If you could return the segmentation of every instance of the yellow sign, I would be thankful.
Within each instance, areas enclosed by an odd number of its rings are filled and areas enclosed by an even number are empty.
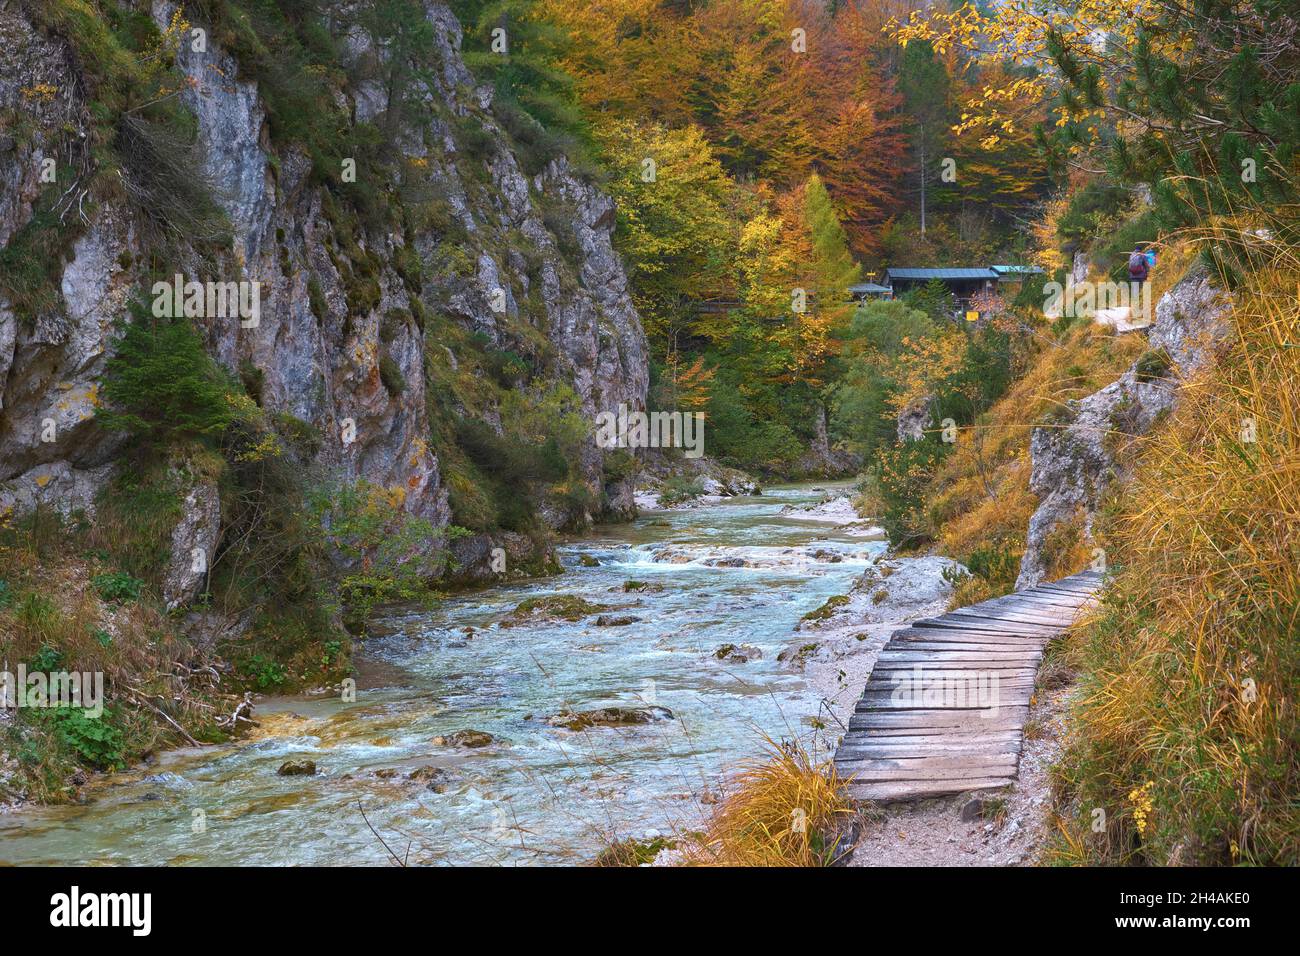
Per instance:
[[[970,322],[978,321],[979,317],[979,313],[976,311],[967,311],[965,315],[966,320]]]

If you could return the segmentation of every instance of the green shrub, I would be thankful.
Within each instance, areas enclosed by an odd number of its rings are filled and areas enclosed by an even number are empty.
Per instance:
[[[662,484],[658,495],[660,503],[665,506],[672,506],[698,497],[705,492],[702,482],[698,477],[677,476],[668,479]]]
[[[237,419],[237,408],[231,398],[239,392],[229,375],[208,356],[199,337],[186,319],[153,318],[139,300],[131,305],[132,318],[115,344],[113,356],[107,362],[102,391],[109,404],[96,410],[96,420],[110,430],[125,431],[148,443],[159,444],[189,439],[213,441]]]
[[[256,654],[249,659],[244,669],[259,690],[270,690],[281,686],[288,680],[288,673],[284,665],[277,661],[264,655]]]
[[[919,440],[903,442],[880,452],[876,465],[870,474],[870,493],[875,496],[878,517],[892,544],[898,548],[914,548],[930,540],[933,530],[927,511],[927,497],[929,482],[947,448],[932,435]]]
[[[102,770],[116,770],[125,767],[124,734],[113,723],[115,712],[106,706],[100,717],[90,717],[82,707],[56,707],[41,712],[51,725],[56,737],[61,744],[73,752],[85,763]]]
[[[15,609],[15,616],[20,625],[37,634],[48,635],[52,633],[60,617],[60,611],[51,599],[34,591],[27,593],[19,600]]]
[[[310,311],[319,322],[324,322],[329,316],[329,306],[318,278],[313,274],[308,280],[307,287]]]
[[[1126,187],[1102,180],[1095,180],[1087,184],[1072,195],[1065,211],[1060,217],[1057,226],[1061,248],[1068,252],[1091,244],[1095,238],[1105,231],[1105,225],[1121,212],[1131,199]]]
[[[457,118],[455,122],[455,137],[458,145],[468,158],[478,163],[485,163],[495,154],[496,140],[491,132],[477,115],[471,113]]]
[[[160,587],[163,574],[171,558],[171,533],[181,516],[184,494],[176,475],[164,461],[158,460],[131,467],[121,468],[97,498],[95,526],[90,536],[90,542],[102,548],[115,567]]]
[[[603,480],[607,485],[622,482],[634,476],[639,471],[639,463],[633,454],[623,449],[614,449],[606,452],[602,461],[602,474]]]
[[[109,572],[94,576],[91,580],[92,585],[103,600],[112,603],[122,603],[129,600],[137,600],[140,596],[144,581],[122,572]]]
[[[314,458],[321,450],[324,440],[320,429],[310,423],[298,418],[290,413],[281,411],[271,418],[277,431],[299,455],[305,458]]]
[[[47,674],[59,670],[63,662],[63,655],[60,650],[45,643],[27,662],[29,670]]]
[[[406,390],[406,381],[396,361],[389,354],[385,354],[380,357],[379,364],[380,379],[390,397],[396,398]]]
[[[375,607],[388,602],[409,601],[431,597],[429,583],[442,567],[444,534],[427,520],[409,515],[389,492],[364,482],[314,489],[309,500],[310,511],[323,530],[323,545],[337,554],[346,569],[335,582],[344,605],[345,621],[354,632],[364,624]]]
[[[63,302],[60,283],[66,259],[79,233],[75,217],[73,225],[65,228],[51,207],[56,198],[55,190],[43,197],[31,219],[11,236],[8,242],[0,251],[0,292],[10,303],[15,313],[30,326],[39,316],[60,309]],[[60,170],[60,182],[65,174]]]
[[[1135,365],[1135,376],[1137,381],[1147,383],[1163,378],[1168,374],[1172,366],[1172,361],[1167,351],[1162,348],[1146,351],[1137,361]]]

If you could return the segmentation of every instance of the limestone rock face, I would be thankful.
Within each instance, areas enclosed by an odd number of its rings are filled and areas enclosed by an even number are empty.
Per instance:
[[[202,53],[183,43],[178,62],[192,84],[180,95],[195,117],[202,168],[196,171],[228,219],[231,247],[217,256],[181,242],[174,272],[199,281],[248,281],[260,284],[260,314],[255,325],[237,317],[196,319],[209,353],[245,383],[253,380],[268,415],[295,420],[322,438],[304,466],[332,480],[364,480],[396,491],[411,515],[445,526],[452,520],[444,476],[432,444],[430,354],[457,363],[450,344],[425,330],[425,316],[444,317],[502,349],[517,350],[524,335],[535,349],[535,372],[576,394],[584,418],[621,404],[644,410],[649,374],[644,334],[613,242],[614,202],[556,157],[527,175],[486,89],[478,89],[460,56],[461,27],[445,4],[427,0],[438,68],[421,74],[405,111],[390,105],[383,83],[361,81],[338,94],[356,122],[387,123],[397,109],[394,134],[401,154],[422,171],[421,193],[446,212],[389,232],[340,225],[329,194],[302,148],[274,144],[259,85],[210,36]],[[56,183],[70,192],[58,210],[77,237],[62,263],[58,293],[38,316],[24,315],[0,293],[0,513],[42,505],[93,513],[96,497],[113,473],[122,442],[92,422],[107,359],[131,298],[147,298],[149,278],[141,255],[146,224],[125,200],[80,198],[80,183]],[[75,60],[63,39],[47,36],[18,4],[0,4],[0,109],[20,111],[28,121],[21,131],[0,135],[0,245],[29,222],[50,185],[41,182],[42,162],[60,142],[60,167],[88,168],[89,109],[76,76]],[[219,502],[213,490],[195,485],[186,491],[186,515],[174,536],[167,602],[184,602],[196,586],[191,551],[220,533]],[[635,512],[630,479],[606,483],[602,452],[592,439],[578,462],[589,500],[601,503],[578,515],[544,501],[538,509],[557,526]],[[348,66],[386,58],[363,30],[340,26]],[[453,124],[477,128],[475,158],[463,154]],[[396,174],[359,169],[358,175],[393,176],[393,181],[368,184],[379,190],[404,189]],[[177,7],[162,1],[152,5],[155,22],[166,24]],[[365,256],[368,295],[357,295],[360,268],[350,257]],[[58,91],[50,98],[31,98],[30,90],[43,83]],[[500,431],[495,408],[472,413]]]
[[[1207,361],[1227,331],[1224,317],[1228,303],[1203,272],[1196,269],[1159,299],[1155,319],[1148,334],[1154,360],[1138,361],[1116,381],[1089,396],[1067,403],[1071,418],[1064,427],[1036,428],[1031,437],[1031,489],[1040,500],[1030,522],[1016,589],[1030,588],[1042,582],[1048,570],[1044,547],[1050,535],[1069,522],[1081,520],[1083,533],[1090,537],[1099,500],[1117,476],[1116,448],[1130,437],[1144,435],[1175,405],[1180,384]]]
[[[191,483],[182,504],[182,516],[172,531],[170,557],[166,578],[163,583],[163,598],[168,611],[187,603],[195,597],[205,579],[219,540],[220,526],[220,496],[216,481],[200,478]]]
[[[932,415],[933,397],[926,396],[911,403],[899,411],[897,418],[896,433],[899,441],[916,441],[924,438],[925,430],[931,425]]]

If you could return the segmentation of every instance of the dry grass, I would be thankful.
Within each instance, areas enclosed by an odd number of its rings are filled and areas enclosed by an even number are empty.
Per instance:
[[[849,837],[856,812],[848,797],[845,782],[838,777],[829,762],[818,765],[800,745],[787,743],[779,744],[767,739],[767,756],[743,767],[731,781],[705,832],[678,846],[689,864],[716,866],[812,867],[833,865],[853,850]]]
[[[1066,330],[1058,337],[1043,331],[1023,374],[1017,378],[1007,393],[972,427],[962,431],[957,447],[935,477],[930,512],[938,533],[939,551],[962,559],[978,548],[1000,542],[1018,553],[1023,550],[1025,530],[1039,501],[1029,488],[1031,468],[1030,439],[1034,426],[1052,426],[1053,415],[1064,409],[1066,401],[1083,397],[1115,380],[1145,350],[1145,339],[1139,334],[1118,334],[1085,321]],[[1005,592],[971,582],[966,598],[980,600]],[[1061,574],[1081,569],[1068,560],[1062,560]]]
[[[47,511],[38,511],[20,520],[0,519],[0,668],[13,673],[21,662],[30,669],[102,673],[107,697],[105,714],[98,719],[112,729],[112,745],[92,751],[81,749],[55,728],[45,710],[21,709],[2,728],[0,750],[19,755],[19,779],[0,780],[0,789],[39,803],[77,799],[85,768],[101,770],[121,766],[154,749],[198,739],[215,739],[214,720],[234,706],[218,690],[218,673],[204,654],[180,637],[172,621],[143,593],[139,599],[105,600],[95,586],[95,576],[111,570],[83,546],[78,530]]]
[[[1174,416],[1142,441],[1142,463],[1103,531],[1107,552],[1121,562],[1100,621],[1075,638],[1069,653],[1084,673],[1061,779],[1059,861],[1296,865],[1300,860],[1300,769],[1296,757],[1300,731],[1294,695],[1300,683],[1300,408],[1300,325],[1296,295],[1300,262],[1296,249],[1258,241],[1253,270],[1235,296],[1234,340],[1218,365],[1184,388]],[[1106,811],[1104,833],[1091,831],[1096,808]],[[1242,428],[1253,421],[1254,438]]]

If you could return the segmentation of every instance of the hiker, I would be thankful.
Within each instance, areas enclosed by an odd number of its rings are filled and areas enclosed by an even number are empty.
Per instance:
[[[1128,260],[1128,271],[1130,282],[1139,285],[1147,279],[1150,268],[1150,264],[1140,242],[1134,249]]]

